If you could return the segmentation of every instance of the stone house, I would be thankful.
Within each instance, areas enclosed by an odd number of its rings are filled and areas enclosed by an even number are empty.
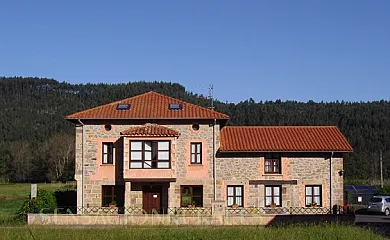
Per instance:
[[[214,202],[222,202],[229,207],[304,207],[317,206],[330,207],[336,204],[341,205],[343,200],[343,153],[352,151],[352,147],[337,127],[331,126],[227,126],[229,116],[218,112],[153,92],[149,92],[137,96],[75,113],[65,118],[76,124],[76,159],[77,203],[79,207],[106,207],[115,202],[118,207],[141,208],[150,214],[153,210],[165,213],[170,208],[211,207]]]

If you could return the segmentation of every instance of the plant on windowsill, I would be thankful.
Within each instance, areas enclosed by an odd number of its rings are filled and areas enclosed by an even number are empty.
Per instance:
[[[276,208],[278,206],[274,203],[273,203],[269,206],[272,208]]]
[[[194,202],[191,203],[193,204],[188,205],[188,208],[195,208],[196,207],[196,203]]]
[[[115,208],[117,204],[116,201],[112,201],[109,205],[110,208]]]
[[[233,209],[237,209],[239,206],[238,204],[233,204],[232,207]]]
[[[317,207],[317,203],[316,202],[312,202],[310,205],[310,207]]]

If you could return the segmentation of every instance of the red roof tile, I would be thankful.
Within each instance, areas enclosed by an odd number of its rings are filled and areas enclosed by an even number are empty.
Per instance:
[[[228,119],[229,116],[218,112],[173,98],[154,92],[149,92],[126,99],[100,106],[72,114],[66,117],[68,119],[215,119]],[[169,104],[182,104],[182,110],[169,110],[168,108]],[[130,104],[130,110],[117,110],[117,104]]]
[[[129,136],[149,136],[168,137],[177,137],[181,135],[178,131],[168,128],[167,127],[155,124],[144,124],[146,125],[135,127],[133,127],[121,132],[120,134],[122,135]]]
[[[324,151],[347,152],[354,151],[344,136],[337,127],[333,126],[260,126],[235,127],[228,126],[221,129],[221,142],[220,151],[288,151]]]

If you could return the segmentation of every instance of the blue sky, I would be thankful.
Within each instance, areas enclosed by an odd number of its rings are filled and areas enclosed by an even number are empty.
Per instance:
[[[0,76],[30,76],[47,77],[74,83],[100,82],[113,83],[143,80],[179,82],[192,92],[207,94],[207,87],[214,83],[216,99],[237,102],[251,97],[257,101],[263,100],[332,101],[338,100],[359,101],[390,99],[390,1],[384,0],[367,1],[359,0],[299,0],[253,1],[207,0],[121,1],[73,0],[59,1],[1,0],[0,5]]]

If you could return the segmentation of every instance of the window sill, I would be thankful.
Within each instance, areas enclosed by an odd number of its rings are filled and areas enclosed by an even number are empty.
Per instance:
[[[188,166],[195,167],[202,167],[205,165],[201,164],[188,164]]]
[[[262,176],[283,176],[283,174],[279,173],[266,173],[262,174]]]
[[[113,164],[100,164],[100,166],[116,166]]]

